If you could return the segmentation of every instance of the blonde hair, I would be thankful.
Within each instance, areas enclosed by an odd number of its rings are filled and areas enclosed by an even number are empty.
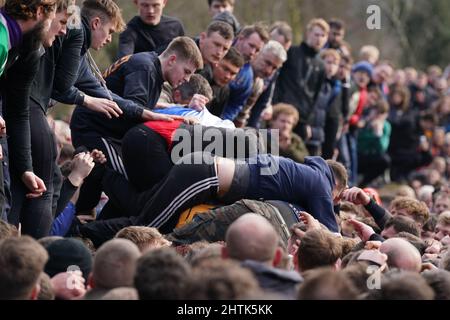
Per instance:
[[[320,18],[315,18],[317,19],[312,19],[308,24],[306,30],[309,33],[314,27],[318,27],[320,28],[328,34],[330,30],[330,26],[329,25],[324,19]]]
[[[320,57],[323,61],[326,57],[330,56],[334,58],[337,62],[339,64],[341,60],[341,56],[337,50],[333,49],[326,49],[322,51],[321,50]]]
[[[81,14],[91,19],[97,16],[101,18],[103,22],[109,20],[113,23],[115,33],[123,31],[125,27],[125,23],[123,19],[121,10],[119,6],[112,0],[84,0],[82,9]]]

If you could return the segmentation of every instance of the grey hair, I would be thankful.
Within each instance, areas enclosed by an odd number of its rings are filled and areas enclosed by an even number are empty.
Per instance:
[[[270,53],[274,55],[280,59],[284,63],[287,59],[287,53],[283,46],[278,42],[273,40],[269,40],[265,45],[262,50],[261,53]]]

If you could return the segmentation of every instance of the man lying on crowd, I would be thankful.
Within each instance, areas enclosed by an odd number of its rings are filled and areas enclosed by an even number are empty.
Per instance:
[[[182,211],[193,206],[214,199],[226,204],[242,199],[256,199],[279,200],[298,204],[306,211],[310,213],[333,232],[339,232],[333,207],[339,203],[341,194],[347,186],[347,173],[344,167],[338,163],[330,160],[326,161],[319,157],[306,159],[305,164],[297,164],[291,160],[270,155],[261,155],[242,161],[235,161],[220,157],[214,157],[210,154],[197,152],[186,156],[179,161],[162,181],[152,189],[139,193],[120,175],[106,168],[103,178],[103,187],[112,202],[127,217],[89,223],[79,227],[79,232],[97,245],[113,237],[118,230],[131,225],[146,225],[157,228],[164,233],[172,232]]]

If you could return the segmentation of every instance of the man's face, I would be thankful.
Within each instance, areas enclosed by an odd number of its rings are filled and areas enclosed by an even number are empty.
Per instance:
[[[366,88],[370,82],[370,78],[368,74],[366,72],[358,71],[356,72],[354,72],[353,77],[355,82],[359,88]]]
[[[227,60],[223,60],[219,62],[217,66],[213,67],[213,77],[214,81],[217,85],[221,87],[225,87],[227,85],[233,80],[235,79],[240,70],[240,68],[234,65],[229,61]]]
[[[56,36],[62,36],[66,34],[67,30],[67,25],[68,15],[66,10],[61,11],[63,12],[58,12],[50,27],[50,28],[44,39],[43,43],[44,47],[51,47],[53,43],[56,38]]]
[[[349,76],[350,78],[351,72],[351,65],[345,62],[346,61],[341,61],[338,73],[338,78],[342,80],[348,79]]]
[[[204,62],[212,65],[216,65],[222,60],[229,50],[232,44],[232,40],[227,40],[223,37],[217,32],[212,32],[209,36],[205,33],[202,33],[200,37],[200,49]]]
[[[252,65],[255,77],[260,77],[258,78],[266,79],[272,76],[282,65],[283,61],[273,54],[268,52],[259,54],[252,63]]]
[[[292,131],[294,127],[295,123],[295,118],[293,115],[285,114],[279,114],[276,119],[272,120],[271,125],[271,129],[278,129],[280,132],[280,136],[283,132],[284,133],[290,134]]]
[[[332,48],[339,48],[343,41],[345,36],[345,32],[344,29],[333,29],[333,27],[330,31],[329,38],[329,43],[330,43]]]
[[[284,36],[279,33],[278,32],[277,30],[273,30],[270,35],[272,40],[279,42],[284,48],[287,52],[289,50],[292,44],[292,41],[288,41]]]
[[[173,88],[177,88],[182,84],[189,81],[191,77],[194,73],[196,69],[193,63],[184,61],[179,59],[174,55],[169,57],[168,67],[164,74],[166,75],[166,79]]]
[[[91,47],[95,50],[100,50],[104,46],[112,41],[112,34],[115,32],[113,23],[109,19],[109,21],[102,22],[100,18],[96,17],[96,18],[92,19],[91,24],[92,38],[91,43]]]
[[[436,214],[440,214],[445,211],[450,210],[450,198],[446,196],[439,196],[435,201],[434,207],[434,211]]]
[[[388,65],[380,65],[382,66],[377,66],[374,71],[374,79],[376,83],[380,84],[388,81],[391,77],[393,73],[393,68]]]
[[[220,1],[212,1],[211,5],[209,9],[209,12],[211,16],[212,17],[216,16],[216,15],[225,11],[227,11],[231,13],[233,13],[234,7],[229,4],[228,2]]]
[[[314,26],[307,34],[306,41],[307,45],[312,48],[316,50],[317,52],[321,50],[325,45],[328,39],[328,34],[323,29],[318,26]]]
[[[36,19],[36,25],[40,23],[42,23],[43,32],[46,33],[49,31],[51,25],[53,20],[55,19],[56,13],[56,6],[54,10],[49,13],[46,13],[44,12],[42,7],[39,7],[37,12]]]
[[[331,56],[326,56],[324,60],[325,67],[327,78],[330,79],[334,77],[338,73],[339,69],[339,63],[337,59],[335,57]]]
[[[238,39],[235,46],[236,48],[241,54],[246,62],[250,62],[254,60],[255,58],[259,53],[263,47],[264,46],[264,42],[261,38],[257,32],[252,33],[248,38],[240,37]]]
[[[394,226],[390,226],[389,228],[385,229],[381,232],[381,236],[386,239],[393,238],[399,233],[395,230]]]
[[[162,16],[164,7],[166,6],[167,0],[135,0],[139,10],[139,15],[141,19],[144,23],[148,25],[155,26],[159,24]]]
[[[447,225],[442,223],[438,223],[436,226],[435,231],[435,239],[439,241],[441,241],[444,237],[449,236],[450,236],[450,225]]]

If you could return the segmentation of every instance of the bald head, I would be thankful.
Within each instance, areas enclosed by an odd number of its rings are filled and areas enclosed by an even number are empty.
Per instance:
[[[95,256],[92,273],[93,281],[96,288],[110,289],[120,287],[132,286],[137,261],[140,256],[140,252],[137,246],[129,240],[123,239],[114,239],[107,242],[98,249]]]
[[[255,214],[246,214],[241,217],[231,224],[226,233],[227,252],[229,257],[240,261],[251,260],[262,262],[270,262],[274,259],[278,244],[278,235],[272,225],[264,218]]]
[[[398,238],[394,238],[384,241],[380,248],[380,251],[388,256],[388,263],[389,267],[407,271],[420,272],[421,268],[421,257],[419,251],[411,244],[405,240]]]

